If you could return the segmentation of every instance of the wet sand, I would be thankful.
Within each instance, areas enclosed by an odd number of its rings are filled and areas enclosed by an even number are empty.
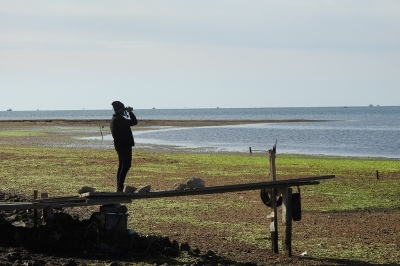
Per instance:
[[[190,127],[205,126],[214,126],[233,125],[244,124],[267,123],[279,123],[302,122],[322,122],[325,120],[305,120],[301,119],[295,120],[139,120],[137,127],[162,126]],[[110,122],[110,120],[67,120],[57,119],[55,120],[49,119],[47,120],[0,120],[0,129],[4,127],[37,125],[58,126],[89,126],[108,125]]]
[[[14,120],[12,121],[0,121],[0,144],[7,145],[17,145],[57,147],[80,148],[113,149],[113,144],[112,140],[103,140],[103,136],[111,134],[109,126],[110,120]],[[142,130],[157,129],[157,127],[163,127],[167,126],[176,127],[190,127],[213,126],[235,125],[244,124],[267,123],[311,122],[321,122],[314,120],[140,120],[137,126],[132,127],[133,132]],[[155,151],[170,152],[179,152],[214,153],[214,150],[192,149],[173,146],[170,145],[146,144],[137,143],[136,148]]]

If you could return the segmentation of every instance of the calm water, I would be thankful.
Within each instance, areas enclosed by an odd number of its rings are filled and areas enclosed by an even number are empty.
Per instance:
[[[400,158],[400,107],[359,107],[299,108],[255,108],[175,109],[159,109],[135,110],[138,119],[187,120],[261,120],[268,119],[277,120],[296,119],[319,120],[329,120],[325,122],[253,124],[245,125],[216,127],[170,128],[170,127],[142,132],[134,132],[137,143],[153,143],[195,148],[199,147],[220,150],[248,152],[250,146],[253,150],[267,150],[271,148],[277,138],[278,142],[277,149],[278,153],[322,154],[329,155],[356,156],[364,156]],[[110,119],[113,110],[76,110],[74,111],[24,111],[0,112],[0,120],[53,119]]]

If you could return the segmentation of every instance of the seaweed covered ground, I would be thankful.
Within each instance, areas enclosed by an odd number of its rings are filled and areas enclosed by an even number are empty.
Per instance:
[[[378,265],[374,263],[369,264],[357,257],[345,259],[324,259],[299,255],[299,251],[295,247],[294,256],[288,258],[282,254],[274,254],[268,249],[261,249],[254,246],[224,239],[217,232],[195,231],[187,224],[158,229],[167,232],[175,232],[179,226],[186,231],[192,230],[189,235],[178,237],[172,237],[156,235],[141,235],[128,229],[125,234],[109,235],[98,217],[99,213],[94,212],[89,219],[80,219],[60,210],[55,210],[53,221],[51,225],[44,225],[39,211],[38,227],[33,227],[33,212],[29,210],[13,211],[0,211],[0,265],[134,265]],[[311,232],[305,233],[303,237],[320,238],[322,246],[326,238],[332,237],[339,240],[335,245],[348,247],[349,253],[361,241],[377,245],[398,245],[394,250],[399,250],[400,211],[384,212],[371,211],[367,212],[332,213],[307,212],[301,222],[307,228],[311,227]],[[30,200],[20,195],[7,191],[1,191],[0,200],[7,201],[25,201]],[[389,260],[391,256],[399,258],[399,254],[381,254],[383,260]],[[250,213],[240,213],[241,219],[246,215],[252,215]],[[371,256],[377,255],[371,249]],[[394,263],[387,265],[398,265]]]
[[[392,165],[388,174],[380,173],[381,181],[366,181],[367,170],[341,169],[334,182],[335,186],[362,187],[366,189],[364,195],[354,190],[342,195],[329,184],[330,191],[324,191],[325,196],[309,190],[304,193],[304,209],[301,221],[293,223],[293,256],[289,258],[282,253],[274,254],[270,248],[269,222],[266,217],[270,210],[261,203],[259,193],[249,192],[228,193],[223,195],[206,195],[193,198],[184,197],[167,201],[153,200],[129,205],[129,222],[133,229],[117,236],[109,235],[104,231],[96,208],[70,208],[55,210],[53,225],[45,225],[38,214],[38,227],[33,227],[33,210],[0,211],[0,265],[255,265],[400,265],[400,218],[398,186],[399,168]],[[32,199],[31,191],[39,184],[52,196],[61,196],[72,193],[74,188],[67,186],[69,182],[88,182],[93,179],[98,187],[113,188],[114,180],[98,176],[114,171],[112,144],[80,138],[100,134],[99,128],[108,121],[0,121],[0,159],[2,163],[0,201],[28,201]],[[185,151],[164,146],[140,145],[136,148],[134,162],[136,169],[130,174],[136,176],[135,182],[147,182],[146,176],[151,174],[152,187],[165,190],[171,188],[176,180],[183,180],[196,170],[189,170],[184,161],[191,161],[189,154],[203,151]],[[206,185],[230,184],[243,181],[257,182],[260,175],[249,170],[244,180],[232,180],[232,176],[220,174],[216,179],[211,179],[212,173],[206,179]],[[217,122],[143,121],[143,127],[134,130],[143,130],[147,127],[168,125],[185,126],[213,125]],[[315,206],[331,206],[339,197],[355,205],[354,210],[334,210],[308,207],[311,203]],[[245,173],[250,166],[241,167],[233,165],[221,166],[222,171]],[[57,176],[58,185],[45,177],[48,173]],[[34,175],[38,180],[24,181],[20,180]],[[190,152],[181,158],[170,154]],[[350,202],[351,198],[361,199],[365,202]],[[245,156],[239,155],[243,162],[250,159]],[[300,166],[309,171],[310,165]],[[109,134],[105,126],[102,134]],[[281,176],[285,170],[279,167]],[[293,169],[284,169],[292,174]],[[89,153],[86,149],[97,150]],[[219,124],[231,124],[226,121]],[[79,177],[84,171],[85,177]],[[189,220],[196,216],[196,221]]]
[[[236,263],[232,261],[221,257],[214,252],[210,250],[202,254],[199,249],[192,249],[188,243],[179,243],[175,240],[171,240],[167,237],[152,235],[140,235],[132,230],[116,233],[111,232],[104,227],[104,218],[102,213],[94,212],[88,220],[81,220],[66,213],[61,210],[55,210],[51,225],[44,222],[40,211],[34,227],[34,215],[32,210],[14,210],[12,211],[0,211],[0,265],[71,265],[102,264],[123,265],[129,263],[139,263],[143,261],[166,261],[162,263],[176,264],[175,259],[184,253],[188,257],[192,257],[190,264],[198,265],[211,264],[220,264],[227,265]],[[0,191],[0,201],[9,202],[22,202],[30,200],[12,192]]]

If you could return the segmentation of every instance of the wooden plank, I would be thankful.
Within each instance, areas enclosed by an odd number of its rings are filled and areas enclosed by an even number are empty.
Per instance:
[[[210,194],[225,193],[241,191],[256,190],[264,188],[279,188],[291,186],[297,186],[314,185],[319,184],[318,180],[330,179],[336,177],[333,175],[326,176],[321,176],[315,177],[284,180],[265,182],[252,183],[218,186],[200,188],[181,190],[157,191],[150,192],[146,193],[135,193],[129,194],[125,193],[91,192],[81,194],[80,197],[89,198],[99,197],[104,198],[108,197],[125,198],[137,199],[148,198],[176,197],[180,196],[199,195]]]
[[[51,218],[52,220],[52,209],[49,208],[47,204],[46,204],[44,208],[42,210],[42,221],[47,225],[51,225],[52,223]],[[48,198],[48,193],[41,193],[41,198],[43,199]],[[47,219],[47,217],[49,214],[49,219]]]
[[[86,206],[97,205],[109,205],[121,203],[130,203],[133,201],[130,199],[113,198],[111,199],[88,199],[86,203]]]
[[[37,226],[37,209],[35,209],[33,210],[34,214],[33,212],[34,227],[36,228]],[[38,196],[38,190],[34,190],[34,200],[36,200]]]
[[[47,204],[51,204],[56,203],[54,204],[61,203],[76,203],[85,202],[85,198],[77,197],[73,198],[75,199],[68,199],[62,200],[49,198],[48,200],[41,200],[31,201],[33,202]]]
[[[44,198],[47,193],[42,193],[42,198],[34,200],[31,202],[0,202],[0,210],[29,209],[42,209],[48,206],[52,208],[72,207],[81,206],[100,205],[122,203],[129,203],[134,199],[158,198],[171,197],[224,193],[240,191],[255,190],[263,188],[279,188],[291,186],[299,186],[319,184],[318,180],[330,179],[336,177],[333,175],[326,176],[322,176],[267,182],[263,182],[218,186],[181,190],[160,191],[144,193],[135,193],[131,194],[121,193],[107,193],[105,192],[85,193],[78,196],[49,198]]]
[[[60,208],[69,207],[80,207],[98,205],[103,205],[123,203],[130,203],[133,201],[130,199],[123,198],[91,199],[84,199],[84,197],[82,201],[76,202],[63,202],[61,201],[57,202],[43,203],[21,202],[0,202],[0,210],[11,210],[32,209]]]
[[[257,186],[237,187],[234,185],[230,186],[210,187],[180,190],[159,191],[155,191],[146,193],[121,193],[117,194],[104,192],[86,193],[81,195],[82,197],[87,199],[98,198],[103,198],[112,197],[121,199],[125,198],[136,199],[155,198],[174,197],[195,195],[216,194],[228,193],[233,192],[241,191],[254,190],[260,189],[266,187],[273,187],[271,186]],[[296,183],[295,187],[296,186],[315,185],[320,183],[317,181],[306,182]],[[275,185],[275,187],[283,187],[288,186],[283,183],[279,185]]]
[[[51,226],[53,222],[53,207],[52,209],[51,205],[47,205],[43,210],[43,219],[46,225],[47,225]]]
[[[47,205],[45,204],[40,203],[22,202],[3,202],[1,203],[0,204],[0,210],[8,210],[27,209],[40,209],[45,207]]]
[[[274,227],[275,231],[272,234],[272,249],[274,253],[279,253],[278,242],[279,235],[278,224],[277,220],[278,220],[277,206],[276,197],[278,192],[278,188],[274,186],[272,189],[271,197],[272,203],[272,208],[274,215],[273,224],[274,222]],[[270,173],[270,181],[275,182],[276,182],[276,173],[275,158],[276,146],[274,146],[273,149],[269,150]]]
[[[32,202],[41,202],[45,203],[52,202],[59,202],[64,201],[62,202],[73,201],[80,201],[85,200],[78,196],[68,196],[64,197],[60,197],[44,198],[37,199]]]
[[[282,210],[283,235],[282,241],[282,245],[287,256],[290,257],[292,256],[292,209],[291,202],[292,192],[292,188],[288,187],[287,188],[283,190],[282,197],[283,197]]]

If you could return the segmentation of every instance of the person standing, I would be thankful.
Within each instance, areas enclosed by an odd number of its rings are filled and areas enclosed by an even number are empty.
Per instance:
[[[131,167],[132,157],[132,147],[135,145],[134,140],[132,133],[131,126],[134,126],[138,124],[136,116],[133,114],[131,106],[125,107],[123,103],[119,101],[113,101],[112,104],[115,113],[113,115],[111,120],[110,127],[111,133],[114,140],[114,146],[117,153],[119,162],[118,166],[117,175],[117,192],[123,192],[125,179],[128,172]]]

